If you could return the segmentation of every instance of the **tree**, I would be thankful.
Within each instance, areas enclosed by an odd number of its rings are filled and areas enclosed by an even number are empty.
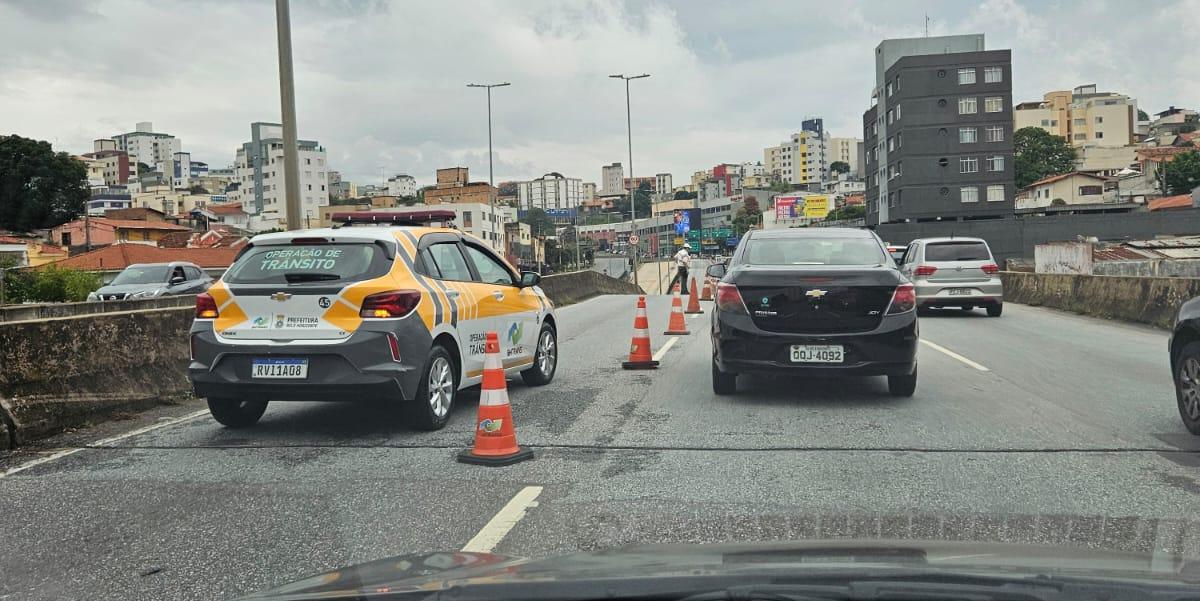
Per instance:
[[[652,203],[648,184],[643,183],[634,194],[636,205],[636,215],[640,218],[649,217],[652,209]],[[625,196],[614,201],[614,208],[623,214],[628,216],[630,212],[630,204],[629,197]]]
[[[398,202],[406,206],[412,206],[418,202],[418,197],[414,195],[406,195],[398,198]]]
[[[842,161],[834,161],[830,166],[830,171],[835,174],[844,173],[849,173],[851,169],[849,163]]]
[[[86,165],[63,152],[54,153],[49,142],[9,135],[0,137],[0,229],[19,231],[53,227],[70,220],[82,212],[89,195]]]
[[[1138,109],[1137,114],[1137,119],[1140,121],[1149,121],[1150,119],[1149,115],[1142,109]]]
[[[546,214],[544,210],[535,207],[527,212],[525,218],[520,221],[530,225],[531,233],[533,236],[554,235],[555,231],[555,226],[552,220]]]
[[[780,180],[776,180],[771,183],[770,190],[776,192],[789,192],[792,190],[792,186],[789,184]]]
[[[735,230],[739,235],[758,226],[761,221],[762,213],[756,198],[749,195],[735,213],[733,223]]]
[[[153,172],[153,169],[147,164],[143,162],[138,162],[136,168],[136,175],[140,177],[141,176]]]
[[[1162,170],[1167,193],[1175,195],[1189,194],[1194,189],[1200,185],[1200,151],[1191,151],[1177,154],[1174,159],[1164,164]]]
[[[500,182],[497,186],[499,196],[518,196],[518,187],[519,183],[514,181],[506,181],[504,182]]]
[[[674,200],[679,200],[696,199],[698,195],[696,192],[683,190],[679,190],[674,193]]]
[[[198,184],[191,186],[189,190],[191,194],[211,194],[204,186]]]
[[[1038,127],[1025,127],[1014,133],[1015,175],[1016,187],[1020,189],[1046,177],[1074,171],[1075,151],[1064,138],[1052,134]]]

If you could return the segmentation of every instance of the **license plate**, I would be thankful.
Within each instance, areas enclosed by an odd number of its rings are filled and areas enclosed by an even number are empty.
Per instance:
[[[307,375],[308,359],[253,359],[252,364],[252,377],[268,379],[305,379]]]
[[[842,345],[793,345],[791,348],[791,362],[816,363],[841,363],[844,359],[844,351]]]
[[[972,289],[968,288],[952,288],[948,290],[949,295],[969,295],[972,293]]]

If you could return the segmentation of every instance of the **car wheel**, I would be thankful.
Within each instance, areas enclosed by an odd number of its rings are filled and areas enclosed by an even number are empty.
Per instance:
[[[915,392],[917,381],[917,370],[915,366],[913,371],[910,375],[892,376],[887,376],[889,393],[893,396],[902,397],[911,397]]]
[[[986,310],[989,317],[997,317],[1001,316],[1003,309],[1003,303],[996,303],[996,304],[987,306]]]
[[[557,348],[556,333],[553,327],[548,323],[544,323],[540,331],[534,357],[534,365],[520,373],[524,382],[531,386],[539,386],[549,384],[555,375],[557,364]]]
[[[438,344],[431,349],[420,378],[415,398],[405,404],[409,424],[416,429],[432,431],[443,428],[448,422],[457,392],[457,368],[453,358],[447,350]]]
[[[1174,366],[1177,401],[1181,418],[1186,428],[1193,434],[1200,435],[1200,342],[1193,342],[1188,344],[1181,350]]]
[[[712,364],[712,384],[714,393],[718,395],[723,395],[734,394],[736,391],[737,374],[721,371],[718,367],[714,358]]]
[[[212,417],[221,424],[230,428],[244,428],[254,425],[265,412],[269,401],[251,401],[227,398],[208,398],[207,403]]]

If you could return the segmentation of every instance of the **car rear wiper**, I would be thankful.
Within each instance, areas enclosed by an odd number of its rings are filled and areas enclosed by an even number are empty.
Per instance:
[[[317,281],[324,281],[337,280],[342,279],[340,275],[329,273],[293,272],[291,273],[285,273],[284,276],[288,283],[295,283]]]

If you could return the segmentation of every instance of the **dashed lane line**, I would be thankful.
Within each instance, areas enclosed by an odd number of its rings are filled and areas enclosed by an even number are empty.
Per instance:
[[[529,509],[537,506],[536,500],[544,488],[540,486],[527,486],[516,494],[460,551],[467,552],[487,553],[492,551],[526,514]]]
[[[990,371],[988,368],[964,356],[925,339],[920,339],[921,343],[958,361],[970,367],[979,371],[986,372]]]
[[[654,361],[660,361],[667,351],[677,342],[678,338],[672,337],[667,340],[660,349],[653,354],[652,359]]]

